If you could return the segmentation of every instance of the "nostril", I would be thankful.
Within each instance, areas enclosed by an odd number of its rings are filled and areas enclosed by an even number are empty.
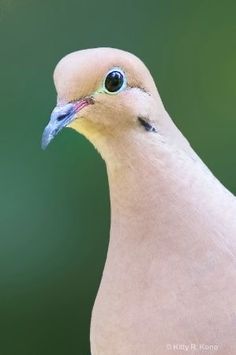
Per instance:
[[[57,121],[60,121],[67,117],[68,114],[60,114],[59,116],[58,114]]]

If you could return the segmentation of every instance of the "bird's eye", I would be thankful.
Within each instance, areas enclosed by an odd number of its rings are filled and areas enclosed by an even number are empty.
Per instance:
[[[116,69],[114,69],[107,74],[104,85],[107,92],[111,93],[115,93],[119,92],[123,88],[125,83],[125,79],[124,75],[120,70]]]

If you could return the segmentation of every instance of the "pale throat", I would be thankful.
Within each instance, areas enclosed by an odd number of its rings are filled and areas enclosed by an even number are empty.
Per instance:
[[[103,148],[103,157],[106,162],[109,185],[111,206],[111,219],[112,223],[119,224],[121,228],[125,228],[126,224],[131,225],[133,224],[135,229],[139,225],[143,225],[143,215],[150,219],[149,224],[156,223],[157,216],[157,212],[164,203],[171,203],[173,193],[178,195],[178,181],[176,184],[176,192],[173,190],[175,186],[172,180],[172,189],[170,189],[170,181],[168,176],[173,180],[173,174],[176,169],[174,161],[168,148],[162,144],[152,131],[145,134],[136,135],[137,138],[131,137],[131,139],[108,142],[110,144]]]

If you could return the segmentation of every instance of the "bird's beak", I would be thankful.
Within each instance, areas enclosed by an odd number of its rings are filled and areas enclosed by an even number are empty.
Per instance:
[[[76,114],[82,109],[93,102],[91,98],[87,98],[72,102],[74,103],[69,103],[62,106],[56,106],[52,112],[50,118],[48,125],[45,128],[42,137],[42,141],[41,143],[42,149],[46,149],[49,144],[56,135],[65,127],[76,118]]]

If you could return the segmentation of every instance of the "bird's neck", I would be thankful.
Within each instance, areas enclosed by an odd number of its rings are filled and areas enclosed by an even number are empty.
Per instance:
[[[132,138],[111,143],[109,147],[109,155],[106,159],[110,191],[111,209],[111,225],[110,248],[118,242],[132,243],[136,244],[144,238],[149,240],[155,240],[164,233],[167,239],[175,237],[181,239],[181,229],[188,229],[187,223],[195,223],[199,218],[199,211],[204,210],[200,218],[202,223],[207,223],[209,217],[216,218],[222,211],[221,207],[225,204],[225,209],[231,201],[232,196],[218,181],[195,153],[184,139],[182,146],[173,145],[159,137],[156,133],[147,133],[147,135],[136,136],[136,140]],[[189,238],[198,238],[198,236],[190,235]]]

